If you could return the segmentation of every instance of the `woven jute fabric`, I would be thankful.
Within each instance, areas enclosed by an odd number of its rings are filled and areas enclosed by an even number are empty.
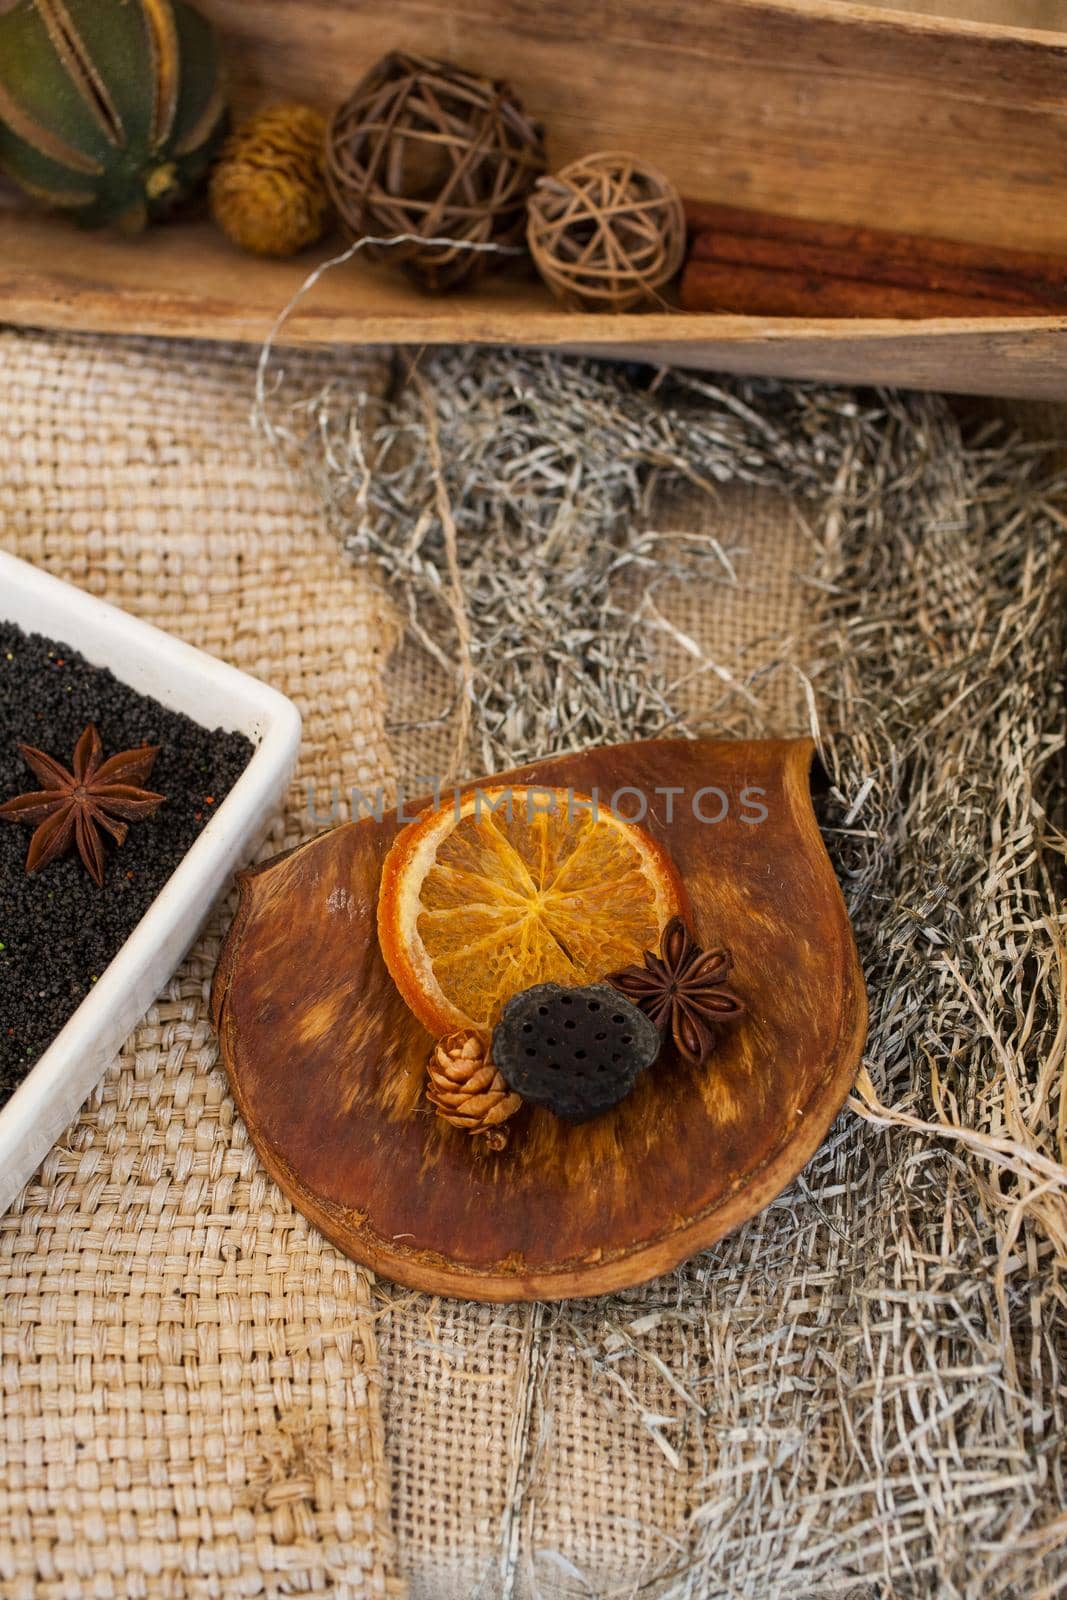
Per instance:
[[[324,1242],[265,1177],[232,1106],[207,1014],[207,989],[233,898],[214,912],[205,933],[77,1119],[0,1224],[0,1585],[4,1600],[312,1594],[360,1597],[397,1593],[369,1278]],[[385,756],[375,664],[390,642],[368,582],[340,562],[313,506],[255,437],[249,420],[255,360],[247,350],[129,341],[0,334],[0,538],[7,549],[261,676],[295,699],[305,718],[300,772],[263,853],[274,853],[316,828],[307,803],[378,776]],[[353,371],[353,356],[292,359],[292,380]]]
[[[0,1506],[0,1579],[13,1594],[76,1592],[91,1581],[135,1594],[209,1594],[272,1584],[327,1590],[340,1580],[374,1594],[390,1583],[389,1487],[400,1570],[423,1596],[465,1596],[522,1581],[522,1592],[568,1593],[570,1565],[610,1591],[661,1566],[686,1518],[690,1486],[665,1422],[655,1438],[611,1390],[621,1383],[661,1419],[671,1417],[671,1384],[622,1331],[605,1379],[598,1348],[559,1341],[545,1308],[485,1308],[404,1295],[383,1285],[370,1317],[367,1278],[321,1240],[263,1175],[229,1099],[206,1017],[206,988],[232,901],[225,906],[80,1117],[0,1228],[4,1387]],[[439,772],[448,756],[449,730],[425,725],[441,702],[440,685],[420,652],[399,648],[389,608],[340,554],[309,502],[248,431],[253,369],[249,354],[219,347],[5,335],[3,430],[13,466],[0,489],[5,546],[273,682],[296,699],[305,717],[301,767],[286,809],[263,853],[286,847],[344,810],[350,788]],[[800,524],[780,498],[743,489],[699,516],[745,581],[664,598],[679,635],[712,636],[722,672],[745,676],[764,639],[779,638],[800,620],[788,575],[802,560]],[[286,354],[285,381],[385,381],[374,365]],[[804,724],[797,682],[780,672],[761,732],[788,732]],[[536,1450],[540,1487],[529,1492],[534,1400],[557,1424]],[[656,510],[660,528],[695,526],[692,504],[670,499]],[[685,645],[664,634],[664,671],[685,670]],[[672,1326],[652,1354],[672,1370],[679,1352]],[[656,1297],[630,1297],[647,1338]],[[377,1332],[385,1381],[384,1444],[378,1408]]]
[[[843,1114],[807,1171],[757,1219],[652,1285],[592,1302],[490,1307],[436,1300],[367,1278],[316,1237],[261,1174],[231,1107],[204,1015],[205,990],[227,906],[0,1231],[3,1384],[0,1501],[0,1594],[382,1593],[399,1577],[422,1600],[616,1600],[638,1594],[680,1600],[980,1600],[1060,1593],[1064,1574],[1063,1286],[1050,1288],[1062,1184],[1051,1160],[1015,1190],[1007,1166],[966,1159],[975,1140],[1010,1146],[1023,1041],[1044,1019],[956,1008],[961,1046],[931,1064],[911,1018],[917,1084],[897,1065],[886,1116]],[[247,429],[253,372],[250,356],[215,349],[21,338],[4,341],[3,435],[11,465],[0,488],[4,543],[290,688],[306,713],[303,780],[316,779],[313,818],[299,783],[269,850],[325,825],[335,789],[440,773],[453,749],[441,666],[397,642],[392,612]],[[960,784],[952,754],[963,644],[989,658],[1019,617],[1048,620],[1049,514],[1042,499],[998,518],[995,474],[964,495],[960,440],[934,407],[918,432],[945,476],[932,489],[911,440],[897,470],[890,413],[881,420],[890,467],[874,487],[903,564],[912,533],[939,622],[896,613],[881,658],[867,639],[847,694],[833,694],[837,642],[819,623],[843,574],[812,561],[811,506],[766,489],[725,487],[714,504],[662,499],[650,514],[659,530],[700,528],[719,547],[721,575],[660,591],[662,674],[676,683],[695,731],[749,736],[807,731],[818,691],[825,726],[842,726],[885,677],[903,632],[953,669],[924,706],[944,730],[947,760],[923,785],[951,784],[962,808],[1002,806],[990,826],[1031,840],[1035,813],[1007,807],[1008,777],[1032,756],[1027,709],[1004,688],[1007,716],[971,738],[987,777],[982,795]],[[1048,953],[1029,937],[1049,904],[1028,882],[1018,906],[1005,892],[951,938]],[[996,1111],[974,1134],[956,1110],[987,1037],[1016,1073],[981,1085]],[[285,357],[286,383],[304,382],[385,383],[384,373],[350,357]],[[880,901],[905,945],[901,912],[930,926],[952,884],[908,882]],[[889,980],[871,1012],[894,1051]],[[1045,1090],[1063,1069],[1063,1037],[1039,1072]],[[1043,1110],[1027,1099],[1024,1112],[1044,1139]],[[937,1115],[922,1094],[939,1070]],[[1025,481],[1025,448],[1010,471]]]

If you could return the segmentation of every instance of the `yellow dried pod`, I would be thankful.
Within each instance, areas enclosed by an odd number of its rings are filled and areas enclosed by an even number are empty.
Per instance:
[[[324,176],[325,119],[305,105],[289,103],[277,105],[251,116],[228,138],[210,181],[210,207],[215,220],[230,239],[242,249],[259,255],[288,256],[318,241],[328,224],[332,208]]]

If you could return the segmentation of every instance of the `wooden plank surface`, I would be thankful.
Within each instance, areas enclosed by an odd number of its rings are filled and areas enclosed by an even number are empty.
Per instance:
[[[867,222],[954,238],[1067,253],[1067,208],[1056,202],[1067,186],[1067,37],[909,17],[820,0],[770,5],[761,0],[554,0],[203,0],[228,37],[239,105],[294,93],[328,108],[385,49],[403,44],[510,77],[548,127],[550,155],[556,164],[597,146],[630,146],[658,161],[689,195],[845,222]],[[511,342],[677,362],[706,369],[876,382],[1021,397],[1067,398],[1066,323],[1062,318],[828,321],[673,313],[600,317],[562,312],[538,283],[515,275],[488,279],[477,291],[432,301],[386,270],[353,263],[325,278],[285,330],[290,342]],[[83,235],[8,198],[0,208],[0,317],[15,324],[259,341],[322,252],[278,264],[243,258],[207,222],[174,224],[134,241],[113,234]]]
[[[228,37],[238,78],[257,95],[285,90],[329,108],[347,93],[364,70],[389,48],[416,48],[510,80],[545,128],[553,165],[598,148],[634,149],[661,166],[686,194],[752,207],[1025,248],[1067,248],[1067,208],[1056,202],[1067,186],[1067,35],[1001,29],[813,0],[489,0],[202,0]]]

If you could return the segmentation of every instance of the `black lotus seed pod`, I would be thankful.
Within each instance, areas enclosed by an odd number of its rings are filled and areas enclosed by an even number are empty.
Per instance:
[[[534,1105],[543,1106],[570,1122],[583,1122],[615,1106],[632,1090],[638,1076],[658,1055],[661,1041],[657,1028],[643,1012],[610,986],[602,983],[574,989],[550,983],[523,990],[509,1001],[492,1037],[492,1059],[511,1090]]]

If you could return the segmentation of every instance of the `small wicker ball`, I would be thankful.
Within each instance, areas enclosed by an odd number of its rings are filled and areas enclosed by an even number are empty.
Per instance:
[[[528,117],[510,87],[447,63],[396,52],[377,63],[333,117],[327,140],[327,177],[333,200],[351,237],[416,235],[415,241],[387,247],[368,247],[368,253],[404,268],[424,288],[440,292],[472,280],[500,259],[487,252],[421,243],[429,238],[522,247],[525,232],[526,198],[536,178],[547,169],[541,128]]]
[[[679,272],[684,258],[685,223],[681,197],[668,179],[653,167],[631,154],[599,151],[571,163],[552,176],[540,179],[529,199],[527,241],[538,271],[555,296],[573,309],[619,312],[647,303],[664,304],[659,291]]]
[[[210,207],[216,222],[233,242],[246,251],[265,256],[288,256],[316,242],[328,227],[332,209],[324,171],[325,120],[314,109],[298,104],[280,104],[254,115],[237,128],[226,143],[210,179]]]

